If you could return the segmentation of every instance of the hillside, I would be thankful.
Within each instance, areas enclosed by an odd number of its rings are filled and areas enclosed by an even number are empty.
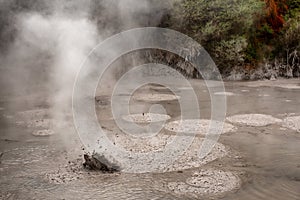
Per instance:
[[[211,55],[225,78],[232,79],[256,79],[284,77],[300,77],[300,0],[245,0],[241,1],[237,0],[174,0],[174,5],[163,18],[160,26],[177,30],[190,36],[202,45]]]

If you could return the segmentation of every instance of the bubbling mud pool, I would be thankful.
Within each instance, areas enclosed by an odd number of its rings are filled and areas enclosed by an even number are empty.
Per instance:
[[[118,172],[110,174],[86,169],[82,165],[85,152],[70,118],[65,119],[63,128],[56,128],[57,121],[51,117],[51,111],[41,101],[38,108],[24,104],[21,110],[10,110],[6,101],[0,101],[0,107],[5,108],[0,111],[0,199],[218,199],[233,200],[272,199],[276,200],[287,199],[300,200],[300,151],[299,118],[300,114],[299,105],[300,101],[297,88],[275,87],[268,85],[252,87],[256,82],[225,82],[226,92],[237,94],[228,98],[227,118],[222,135],[209,155],[202,159],[197,156],[204,139],[204,134],[197,134],[192,144],[172,165],[160,169],[156,172],[140,173],[130,173]],[[95,107],[97,113],[101,114],[108,138],[117,146],[133,153],[146,153],[158,151],[162,151],[166,145],[170,144],[177,133],[166,128],[171,125],[182,131],[204,133],[209,125],[209,120],[188,121],[173,124],[180,114],[176,100],[164,101],[168,107],[166,114],[170,117],[164,127],[159,133],[148,138],[133,137],[122,132],[116,127],[110,113],[108,99],[104,96],[96,99],[100,105]],[[191,80],[194,89],[201,93],[200,107],[203,118],[209,119],[210,94],[201,81],[197,80]],[[131,117],[130,122],[148,122],[149,118],[144,118],[140,112],[136,120]],[[297,85],[297,80],[285,80],[271,83]],[[56,134],[50,134],[46,137],[36,137],[33,133],[41,133],[53,130]],[[153,97],[152,101],[143,100],[147,108],[161,99]],[[270,96],[259,96],[266,93]]]

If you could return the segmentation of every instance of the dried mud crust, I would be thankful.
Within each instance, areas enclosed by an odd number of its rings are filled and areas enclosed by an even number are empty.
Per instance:
[[[173,192],[180,195],[186,195],[186,194],[194,196],[209,196],[209,197],[221,195],[227,192],[238,189],[240,186],[241,182],[238,176],[233,172],[214,169],[202,169],[202,170],[194,172],[191,177],[187,178],[184,182],[171,182],[167,184],[167,188]]]
[[[123,117],[124,120],[128,122],[140,123],[144,123],[159,122],[169,120],[171,117],[169,115],[153,113],[142,113],[140,114],[134,114],[126,116]]]
[[[286,80],[288,79],[280,79],[282,80],[274,81],[267,81],[269,80],[261,81],[254,81],[247,84],[248,87],[253,87],[255,88],[260,87],[274,87],[286,89],[300,89],[300,84],[297,82],[291,83],[287,83]]]
[[[209,130],[214,128],[209,126],[213,125],[213,124],[211,120],[201,119],[190,119],[186,120],[183,120],[173,121],[169,123],[168,123],[163,127],[169,131],[173,132],[186,133],[194,133],[202,135],[206,135],[209,131]],[[232,132],[236,131],[236,127],[235,127],[232,125],[224,122],[222,130],[222,133]],[[222,122],[213,121],[219,126],[223,125],[222,124]]]
[[[94,158],[94,157],[87,154],[85,154],[83,158],[85,162],[83,162],[82,158],[79,158],[72,161],[68,161],[65,165],[59,166],[59,168],[53,171],[45,173],[45,179],[52,183],[57,184],[66,184],[75,181],[79,180],[84,179],[89,176],[94,176],[106,174],[110,174],[118,172],[119,170],[110,166],[108,166],[102,163],[98,160]]]
[[[156,162],[157,166],[155,172],[168,172],[181,170],[199,167],[204,165],[219,158],[221,158],[229,154],[230,150],[229,148],[220,143],[216,143],[210,153],[206,157],[202,158],[199,157],[199,152],[200,148],[203,143],[204,139],[203,138],[195,137],[190,146],[180,155],[175,154],[179,157],[174,159],[176,161],[166,167],[163,162],[161,164]],[[138,153],[163,153],[167,145],[177,145],[172,143],[175,135],[170,135],[160,134],[150,138],[131,138],[125,135],[123,136],[119,136],[115,142],[115,144],[118,148],[122,148],[130,154]],[[129,163],[125,163],[125,166],[120,166],[122,169],[122,171],[135,171],[134,167],[137,165],[145,166],[147,163],[151,164],[155,160],[153,156],[149,156],[147,160],[143,163],[139,160],[132,160],[132,164],[133,163],[137,162],[136,165],[132,165]],[[120,161],[121,165],[122,165],[122,161]],[[175,157],[175,155],[170,155]]]
[[[135,137],[123,134],[118,135],[115,139],[115,145],[117,145],[121,148],[123,148],[128,151],[130,152],[137,153],[145,153],[155,151],[162,151],[168,143],[169,143],[173,140],[174,136],[159,133],[159,134],[156,135],[152,137]]]
[[[69,183],[70,182],[81,179],[87,175],[88,175],[89,172],[84,170],[84,168],[82,165],[82,159],[80,158],[73,161],[69,161],[66,165],[62,166],[58,166],[60,167],[56,170],[49,172],[48,171],[45,175],[45,177],[49,182],[57,184]]]
[[[231,92],[217,92],[215,93],[214,94],[214,95],[225,96],[235,96],[239,95]]]
[[[45,129],[41,130],[38,130],[33,132],[32,135],[39,137],[43,137],[50,136],[54,134],[54,131],[49,129]]]
[[[171,94],[161,94],[155,93],[151,94],[145,93],[147,94],[138,94],[133,96],[133,99],[137,101],[155,102],[164,101],[170,101],[177,100],[181,97]]]
[[[294,130],[300,133],[300,116],[292,116],[285,118],[283,121],[283,126],[290,129]]]
[[[204,140],[203,138],[195,138],[195,139],[191,146],[187,149],[185,153],[176,160],[172,165],[168,167],[166,171],[177,171],[200,167],[205,165],[217,159],[223,158],[229,154],[230,154],[230,149],[222,144],[220,143],[216,143],[209,154],[203,158],[199,158],[199,152],[201,147]]]
[[[149,88],[149,92],[150,91],[154,93],[160,94],[163,93],[172,95],[172,93],[176,93],[176,94],[181,91],[183,91],[179,88],[175,87],[159,86],[149,86],[148,90]]]
[[[282,123],[282,120],[274,117],[270,115],[258,114],[242,114],[240,115],[236,115],[228,117],[227,118],[228,121],[234,124],[238,124],[242,125],[258,127],[267,126],[267,125],[276,124]]]

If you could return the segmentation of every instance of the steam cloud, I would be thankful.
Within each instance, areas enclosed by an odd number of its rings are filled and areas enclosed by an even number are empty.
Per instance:
[[[10,102],[7,106],[13,111],[18,109],[19,96],[23,99],[23,107],[26,100],[26,109],[33,108],[45,103],[50,108],[52,117],[57,121],[64,122],[67,116],[71,115],[71,101],[72,89],[76,75],[78,72],[81,64],[94,46],[109,36],[118,32],[136,27],[151,26],[156,26],[159,22],[165,11],[170,5],[169,1],[151,0],[66,0],[62,1],[58,0],[51,1],[45,0],[0,0],[0,23],[1,27],[0,34],[0,81],[1,89],[0,94],[3,100]]]

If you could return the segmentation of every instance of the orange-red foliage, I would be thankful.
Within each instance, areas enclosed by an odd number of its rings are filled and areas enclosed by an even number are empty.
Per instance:
[[[288,8],[286,4],[286,0],[264,0],[266,3],[266,8],[267,12],[266,21],[270,27],[275,31],[273,32],[277,32],[282,28],[285,21],[284,22],[283,16],[287,10]]]

